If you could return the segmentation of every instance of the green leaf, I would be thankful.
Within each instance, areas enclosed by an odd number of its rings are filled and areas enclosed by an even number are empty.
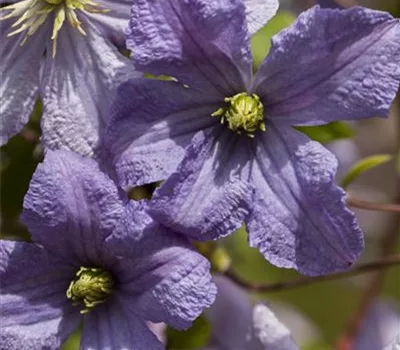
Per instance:
[[[195,349],[201,347],[205,345],[209,338],[210,332],[210,327],[206,319],[202,316],[201,316],[195,320],[191,328],[185,331],[178,331],[168,327],[166,332],[168,348],[171,349]]]
[[[296,129],[304,133],[312,139],[319,142],[325,144],[334,141],[334,140],[350,138],[354,136],[354,132],[350,125],[346,123],[342,122],[333,122],[328,124],[319,126],[305,127],[296,127]]]
[[[74,331],[61,346],[61,350],[79,350],[80,348],[80,342],[82,327],[82,325]]]
[[[370,156],[363,159],[354,165],[350,168],[342,181],[341,187],[346,188],[350,184],[358,177],[365,172],[371,169],[388,162],[388,161],[392,160],[393,156],[386,154],[379,154],[377,155]]]
[[[331,350],[332,348],[330,345],[325,342],[321,340],[305,346],[301,347],[301,350]]]
[[[19,222],[19,218],[22,207],[24,197],[28,189],[29,183],[38,163],[41,158],[41,154],[38,149],[40,132],[40,119],[42,112],[42,107],[40,101],[38,101],[31,116],[29,123],[24,127],[24,131],[11,138],[6,145],[2,146],[0,150],[1,154],[2,162],[0,177],[0,187],[1,229],[2,236],[7,237],[16,237],[28,239],[29,235],[24,225]]]
[[[283,29],[289,26],[295,20],[295,16],[289,12],[279,11],[262,29],[252,36],[251,41],[251,45],[253,56],[253,64],[256,69],[262,62],[269,51],[271,46],[270,41],[273,35],[274,35]]]

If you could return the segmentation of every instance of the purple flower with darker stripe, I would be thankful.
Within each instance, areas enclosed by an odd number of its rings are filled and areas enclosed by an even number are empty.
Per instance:
[[[213,302],[216,291],[209,272],[209,262],[192,248],[185,238],[154,222],[147,213],[147,204],[142,202],[126,202],[122,200],[115,184],[99,170],[96,162],[66,151],[48,151],[43,164],[39,165],[24,201],[23,220],[31,231],[33,243],[0,240],[0,276],[2,285],[0,293],[1,323],[0,348],[10,350],[59,349],[61,344],[76,327],[83,321],[81,349],[142,349],[142,350],[165,348],[147,327],[145,321],[164,322],[178,329],[187,328],[200,313]]]
[[[208,1],[204,0],[138,0],[132,12],[127,44],[135,49],[132,62],[139,71],[176,77],[177,82],[133,79],[119,88],[106,135],[106,142],[113,155],[113,162],[121,187],[127,187],[167,179],[154,195],[150,214],[164,224],[196,240],[219,239],[246,224],[251,247],[257,247],[270,262],[280,267],[295,268],[307,275],[320,275],[348,268],[358,257],[363,247],[363,236],[354,215],[346,206],[344,191],[336,186],[334,179],[337,166],[337,159],[321,145],[296,130],[292,126],[319,125],[338,120],[361,119],[373,116],[385,117],[397,91],[400,79],[400,24],[387,13],[357,7],[347,10],[322,9],[317,6],[301,14],[292,26],[273,37],[271,50],[253,78],[252,73],[252,59],[243,4],[237,0]]]

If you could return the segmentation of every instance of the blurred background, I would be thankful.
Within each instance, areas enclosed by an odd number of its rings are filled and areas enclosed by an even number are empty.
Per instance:
[[[400,332],[400,268],[391,268],[382,272],[365,274],[361,276],[313,284],[304,287],[277,292],[260,294],[249,293],[250,299],[264,301],[275,311],[279,319],[289,327],[296,341],[306,350],[340,349],[379,350]],[[19,220],[23,198],[28,188],[30,179],[38,163],[42,160],[43,154],[40,142],[40,128],[41,106],[39,101],[29,123],[20,134],[12,138],[1,150],[1,238],[24,239],[29,241],[29,234]],[[323,143],[336,154],[340,162],[338,177],[339,183],[352,164],[369,155],[378,154],[400,155],[400,100],[399,95],[393,106],[388,120],[374,119],[348,124],[338,124],[304,130],[312,137]],[[248,247],[246,240],[246,232],[242,229],[218,244],[231,258],[235,272],[250,282],[271,283],[288,280],[298,277],[296,272],[276,268],[267,263],[256,250]],[[375,260],[385,255],[400,253],[400,219],[399,214],[360,210],[355,210],[366,237],[366,247],[359,263]],[[373,202],[400,203],[400,176],[394,160],[368,171],[349,186],[348,191],[356,198]],[[270,37],[291,24],[300,12],[314,5],[316,1],[306,0],[280,0],[281,5],[279,13],[259,32],[251,39],[256,69],[268,52]],[[194,349],[202,347],[209,339],[210,328],[205,318],[200,318],[189,331],[182,332],[166,329],[167,348],[174,349]],[[357,3],[372,8],[389,11],[396,17],[400,17],[400,0],[375,0],[337,0],[337,5],[347,7]],[[79,349],[79,331],[72,335],[62,349],[71,350]],[[354,340],[353,346],[348,342],[349,338]]]

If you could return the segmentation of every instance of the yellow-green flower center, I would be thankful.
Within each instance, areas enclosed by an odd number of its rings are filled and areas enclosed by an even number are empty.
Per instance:
[[[252,138],[257,130],[265,131],[266,129],[264,121],[264,107],[257,94],[248,95],[248,94],[244,92],[235,95],[235,96],[227,98],[224,101],[230,105],[225,108],[221,108],[212,114],[212,116],[216,116],[221,118],[221,123],[226,124],[228,128],[240,134],[243,133]]]
[[[84,308],[80,312],[83,314],[88,312],[97,305],[105,302],[112,292],[113,286],[113,279],[110,273],[100,268],[95,268],[81,267],[76,274],[76,277],[70,284],[66,294],[68,298],[74,301],[74,305],[79,304],[83,304]]]
[[[78,30],[83,35],[87,35],[82,27],[77,15],[76,10],[80,11],[94,13],[103,13],[108,11],[92,0],[24,0],[4,7],[0,9],[0,13],[5,12],[6,14],[0,18],[0,20],[11,18],[17,19],[11,26],[12,29],[8,36],[12,36],[25,31],[25,35],[21,43],[22,46],[39,28],[48,18],[51,13],[54,13],[53,29],[51,38],[53,42],[53,47],[52,54],[54,58],[56,54],[56,45],[57,37],[66,19],[71,26]]]

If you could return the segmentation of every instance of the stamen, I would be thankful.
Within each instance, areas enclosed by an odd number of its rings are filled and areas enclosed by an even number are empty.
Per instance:
[[[75,305],[83,303],[84,307],[79,313],[83,314],[90,312],[97,305],[105,302],[112,293],[113,285],[113,279],[110,273],[100,268],[95,268],[81,267],[76,274],[76,279],[71,282],[67,291],[66,294],[68,298],[73,300]]]
[[[8,37],[18,34],[22,32],[26,32],[21,42],[21,46],[33,35],[46,20],[51,12],[55,11],[55,16],[51,38],[53,42],[53,50],[52,54],[54,58],[56,54],[57,45],[56,41],[66,19],[70,25],[79,31],[79,33],[85,36],[86,34],[85,30],[83,29],[75,11],[80,11],[92,13],[105,13],[109,11],[94,1],[90,0],[25,0],[0,8],[1,20],[12,18],[18,18],[11,26],[14,30],[7,34]]]
[[[253,94],[250,96],[244,92],[228,98],[226,97],[224,101],[230,105],[226,108],[221,108],[212,114],[212,116],[216,116],[221,118],[221,124],[227,123],[228,128],[240,134],[243,132],[249,137],[254,138],[254,134],[257,130],[266,131],[264,120],[264,107],[257,94]]]

